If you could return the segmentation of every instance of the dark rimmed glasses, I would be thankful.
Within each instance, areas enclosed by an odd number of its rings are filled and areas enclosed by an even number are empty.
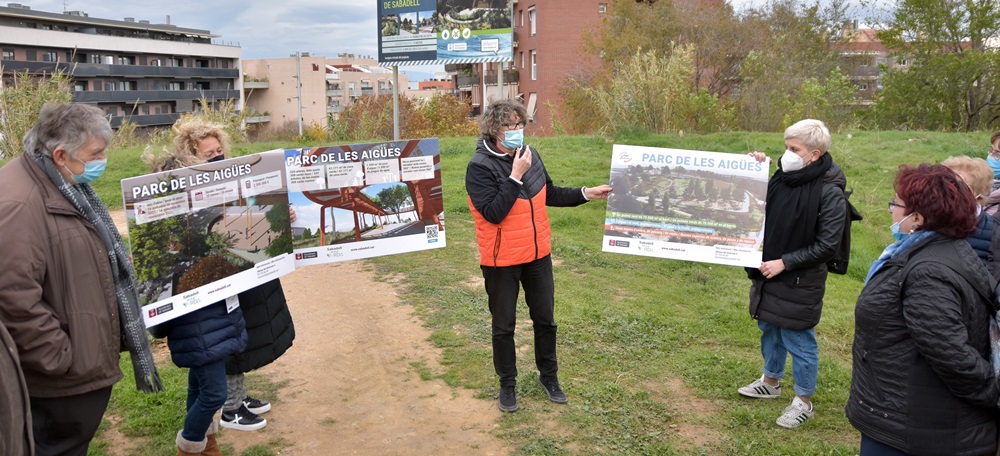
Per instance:
[[[896,207],[902,209],[906,209],[905,205],[898,204],[895,199],[896,198],[890,198],[888,202],[888,210],[891,212],[895,206]]]

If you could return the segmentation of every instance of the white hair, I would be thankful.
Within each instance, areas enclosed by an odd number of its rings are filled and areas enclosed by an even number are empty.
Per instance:
[[[40,111],[38,122],[25,134],[23,141],[26,153],[39,154],[50,157],[55,149],[61,146],[75,157],[79,150],[93,140],[98,140],[103,142],[105,146],[109,144],[114,133],[104,112],[94,106],[83,104],[62,104],[46,103]]]
[[[790,126],[784,131],[784,140],[794,139],[802,142],[805,146],[811,150],[816,149],[823,153],[827,152],[832,142],[830,133],[828,129],[822,121],[813,119],[804,119]]]

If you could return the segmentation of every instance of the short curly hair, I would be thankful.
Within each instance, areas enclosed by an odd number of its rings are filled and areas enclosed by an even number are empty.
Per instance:
[[[209,137],[213,137],[217,139],[222,147],[224,155],[228,155],[230,150],[229,137],[222,126],[211,122],[201,117],[196,116],[180,120],[172,127],[175,134],[173,142],[173,152],[181,156],[184,153],[197,156],[198,143]]]
[[[500,141],[497,136],[503,129],[503,124],[508,123],[512,113],[514,114],[523,122],[527,122],[527,115],[525,107],[520,103],[514,100],[505,99],[493,101],[487,108],[479,118],[479,124],[481,136],[487,143],[496,143]]]
[[[933,230],[946,237],[964,239],[974,232],[977,225],[976,202],[968,187],[954,171],[944,165],[923,163],[916,167],[900,165],[894,184],[895,192],[905,203],[907,214],[918,212],[924,217],[924,223],[920,228],[924,230]]]
[[[976,196],[977,201],[981,204],[985,202],[986,198],[992,191],[993,179],[993,172],[985,160],[981,158],[973,158],[964,155],[949,157],[940,163],[949,168],[959,175],[966,183]]]
[[[179,120],[172,128],[175,134],[172,145],[168,151],[165,147],[161,154],[156,154],[150,148],[144,151],[142,158],[154,172],[161,172],[200,164],[206,161],[197,156],[197,145],[206,138],[212,137],[217,138],[226,156],[230,150],[229,136],[222,127],[203,118],[195,116]]]

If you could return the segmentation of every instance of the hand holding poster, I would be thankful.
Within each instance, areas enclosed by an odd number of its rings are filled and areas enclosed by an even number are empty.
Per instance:
[[[603,251],[737,266],[758,267],[761,261],[768,165],[745,155],[622,145],[614,145],[610,181],[614,189],[608,200]]]
[[[438,139],[427,139],[285,150],[285,158],[290,202],[296,214],[292,227],[296,267],[445,247],[445,237]]]
[[[131,251],[137,274],[137,289],[147,327],[178,317],[286,274],[294,269],[288,200],[284,179],[284,155],[282,151],[273,151],[122,180]]]

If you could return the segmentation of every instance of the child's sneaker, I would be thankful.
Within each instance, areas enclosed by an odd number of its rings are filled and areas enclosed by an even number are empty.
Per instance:
[[[231,429],[246,431],[252,431],[260,429],[266,426],[266,419],[260,417],[248,410],[246,406],[241,404],[240,409],[233,411],[223,411],[221,415],[220,426]]]
[[[792,404],[785,408],[783,414],[775,422],[780,426],[789,429],[794,429],[798,427],[808,419],[814,417],[814,411],[812,405],[807,404],[797,397],[793,400]]]
[[[253,413],[258,415],[262,414],[271,410],[271,405],[269,402],[246,396],[243,403],[249,411]]]
[[[749,384],[738,389],[739,394],[747,397],[756,398],[762,398],[771,399],[779,397],[781,393],[781,385],[773,386],[764,381],[763,375],[762,377]]]

